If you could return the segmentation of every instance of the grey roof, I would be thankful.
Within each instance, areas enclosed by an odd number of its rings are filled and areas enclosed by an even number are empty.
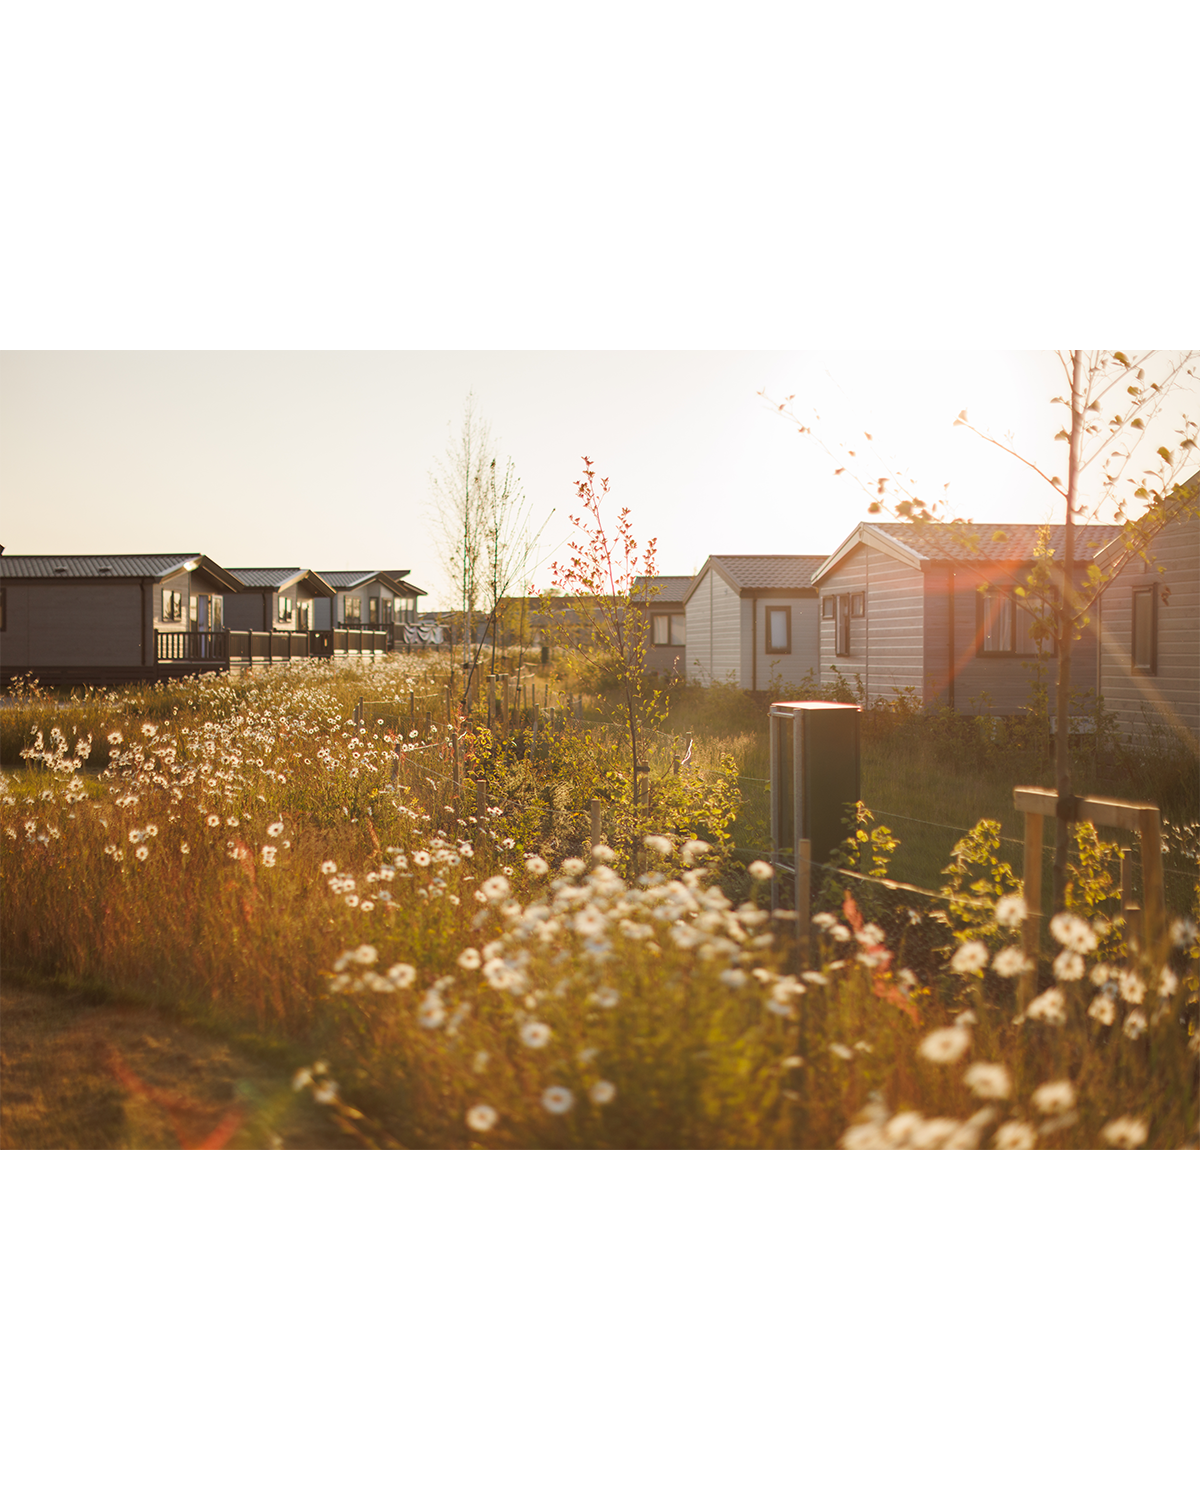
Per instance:
[[[779,589],[802,589],[810,586],[813,574],[825,560],[827,554],[813,555],[712,555],[709,559],[729,580],[737,590],[766,588]]]
[[[369,582],[385,571],[380,569],[360,570],[326,570],[322,569],[318,572],[334,589],[348,589]]]
[[[682,602],[693,580],[692,575],[656,575],[648,580],[642,576],[635,578],[633,586],[634,598],[645,589],[649,582],[649,601],[651,605],[677,604]]]
[[[900,542],[927,560],[1021,562],[1032,560],[1042,528],[1031,524],[969,522],[963,527],[932,523],[918,526],[903,522],[868,522],[863,530],[881,533]],[[1088,559],[1122,532],[1121,525],[1091,524],[1076,526],[1074,552],[1076,559]],[[1055,557],[1061,557],[1064,543],[1065,525],[1049,527],[1049,538]]]
[[[227,570],[249,588],[278,588],[292,581],[307,571],[298,567],[272,568],[245,568],[235,567]]]
[[[166,577],[180,570],[189,562],[199,561],[202,555],[194,551],[183,554],[120,555],[83,556],[79,555],[0,555],[0,576],[12,578],[47,578],[64,577],[80,579],[111,577],[138,579]]]

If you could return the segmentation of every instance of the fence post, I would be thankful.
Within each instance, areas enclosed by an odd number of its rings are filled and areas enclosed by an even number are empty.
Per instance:
[[[1044,819],[1042,814],[1026,811],[1025,816],[1025,840],[1023,870],[1023,893],[1027,910],[1022,936],[1026,968],[1022,973],[1018,989],[1018,1001],[1022,1008],[1031,1002],[1036,992],[1040,934],[1043,832]]]
[[[795,851],[795,890],[797,954],[802,967],[808,967],[811,926],[811,842],[807,839],[798,839]]]
[[[591,845],[593,850],[602,840],[601,819],[601,804],[600,799],[593,797],[590,801],[591,833]]]
[[[1160,815],[1157,807],[1148,806],[1139,811],[1138,817],[1143,878],[1143,927],[1146,952],[1152,955],[1165,929],[1165,914]]]
[[[1133,888],[1133,869],[1130,846],[1120,846],[1120,869],[1121,911],[1124,923],[1125,938],[1132,959],[1136,956],[1140,943],[1140,935],[1138,917],[1142,914],[1134,899]]]
[[[481,819],[485,816],[487,801],[487,784],[485,780],[477,778],[475,783],[477,808],[477,817]]]

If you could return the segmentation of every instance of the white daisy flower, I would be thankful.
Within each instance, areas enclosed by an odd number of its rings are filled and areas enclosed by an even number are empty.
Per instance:
[[[979,1098],[987,1100],[1007,1100],[1011,1094],[1011,1077],[1008,1070],[1003,1064],[977,1062],[968,1066],[962,1078],[967,1087]]]
[[[537,1021],[531,1021],[524,1024],[520,1029],[520,1038],[525,1045],[533,1049],[540,1049],[547,1045],[552,1035],[551,1028],[544,1023]]]
[[[1033,1149],[1036,1145],[1037,1137],[1034,1128],[1024,1121],[1012,1120],[1004,1123],[997,1130],[992,1142],[994,1149]]]
[[[469,1128],[478,1132],[487,1132],[495,1126],[499,1119],[498,1112],[491,1106],[487,1104],[476,1104],[467,1111],[466,1122]]]
[[[597,1080],[588,1091],[589,1098],[594,1105],[601,1106],[606,1105],[612,1101],[616,1093],[615,1085],[606,1080]]]
[[[764,860],[754,860],[747,868],[747,873],[751,880],[760,883],[772,880],[774,873],[773,867]]]
[[[960,974],[980,974],[987,965],[989,956],[987,947],[980,941],[970,941],[960,946],[950,960],[950,966],[953,971]]]
[[[1126,1149],[1135,1149],[1144,1144],[1148,1137],[1148,1127],[1144,1120],[1130,1116],[1122,1116],[1106,1124],[1100,1132],[1101,1139],[1110,1146]]]
[[[567,1087],[555,1085],[546,1089],[542,1095],[542,1104],[547,1111],[553,1114],[563,1114],[570,1110],[574,1103],[574,1095]]]
[[[1033,1106],[1040,1112],[1047,1115],[1061,1115],[1074,1108],[1076,1101],[1076,1092],[1071,1082],[1065,1079],[1043,1084],[1032,1093],[1031,1100]]]
[[[1017,928],[1024,922],[1028,914],[1027,905],[1022,895],[1013,893],[1003,897],[996,903],[995,918],[999,925],[1010,928]]]
[[[1111,1026],[1115,1020],[1117,1012],[1115,1003],[1111,996],[1106,994],[1101,994],[1094,998],[1087,1011],[1088,1016],[1105,1026]]]
[[[919,1055],[937,1064],[950,1064],[958,1061],[971,1046],[971,1032],[965,1027],[954,1026],[936,1029],[925,1036],[918,1049]]]

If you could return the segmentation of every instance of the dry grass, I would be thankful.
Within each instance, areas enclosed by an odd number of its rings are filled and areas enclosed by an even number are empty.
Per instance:
[[[290,1087],[291,1069],[184,1025],[156,1008],[77,990],[34,990],[6,984],[0,994],[0,1149],[174,1149],[203,1141],[228,1120],[237,1125],[227,1144],[234,1148],[336,1149],[351,1143],[328,1115]],[[146,1088],[144,1093],[128,1080],[130,1075]],[[155,1096],[167,1098],[173,1107],[164,1107]]]
[[[3,789],[5,961],[31,973],[105,987],[168,1007],[173,1018],[277,1039],[294,1059],[328,1058],[330,1071],[301,1077],[299,1095],[273,1075],[279,1105],[319,1105],[362,1143],[438,1147],[825,1147],[837,1144],[1096,1146],[1113,1119],[1134,1118],[1151,1146],[1196,1144],[1196,948],[1194,933],[1135,963],[1117,926],[1089,927],[1087,960],[1062,977],[1049,1013],[1016,1018],[1014,981],[988,965],[1007,935],[992,922],[979,965],[906,974],[907,930],[826,924],[809,972],[796,979],[789,924],[759,909],[763,890],[737,906],[671,841],[614,856],[615,869],[543,869],[538,854],[564,852],[553,808],[539,821],[535,785],[517,794],[529,762],[503,762],[489,736],[470,730],[458,741],[460,771],[468,778],[486,753],[491,788],[511,776],[504,800],[482,812],[456,799],[440,662],[405,658],[355,673],[319,665],[240,683],[221,678],[186,684],[158,696],[94,695],[85,727],[45,703],[25,708],[41,731],[41,764]],[[213,1083],[172,1106],[195,1049],[147,1029],[118,1047],[126,1100],[117,1121],[112,1060],[96,1062],[96,1026],[50,1008],[18,1017],[18,1038],[47,1026],[43,1050],[61,1058],[29,1092],[26,1143],[60,1142],[93,1110],[95,1145],[211,1141],[234,1106],[220,1096],[241,1067],[201,1056],[198,1074]],[[571,819],[583,816],[571,766],[593,777],[607,764],[587,726],[555,740],[553,771]],[[981,1101],[966,1070],[973,1059],[1004,1069],[1006,1097]],[[1038,1103],[1041,1086],[1069,1081],[1077,1102],[1055,1114]],[[84,775],[83,727],[106,749],[107,769]],[[54,1094],[51,1079],[78,1077],[87,1054],[94,1083]],[[361,728],[350,719],[359,696],[383,709]],[[726,746],[697,745],[714,781]],[[394,769],[392,731],[410,748]],[[38,1047],[20,1044],[27,1074]]]

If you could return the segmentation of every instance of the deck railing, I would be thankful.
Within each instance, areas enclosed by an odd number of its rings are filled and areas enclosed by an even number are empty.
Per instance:
[[[156,631],[156,660],[160,662],[226,662],[229,657],[229,644],[228,633],[224,631]]]
[[[192,663],[217,667],[232,663],[269,663],[316,657],[371,655],[385,653],[389,648],[389,633],[385,630],[339,628],[334,630],[284,631],[211,630],[207,631],[155,631],[155,660],[161,663]]]

